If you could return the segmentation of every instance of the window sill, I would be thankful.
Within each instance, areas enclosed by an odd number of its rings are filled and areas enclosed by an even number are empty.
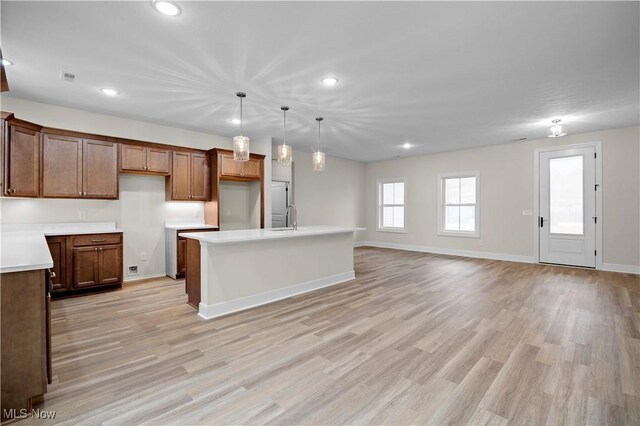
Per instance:
[[[384,228],[377,228],[377,232],[398,233],[405,234],[407,233],[406,229],[402,229]]]
[[[480,238],[480,234],[478,233],[472,233],[449,231],[439,231],[438,234],[440,236],[462,237],[467,238]]]

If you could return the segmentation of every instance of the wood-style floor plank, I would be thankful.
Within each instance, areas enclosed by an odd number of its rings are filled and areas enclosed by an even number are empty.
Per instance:
[[[58,412],[54,420],[25,419],[24,424],[451,424],[640,424],[640,287],[639,276],[542,265],[525,264],[370,248],[355,249],[356,280],[210,321],[201,320],[186,302],[183,280],[159,279],[125,286],[121,291],[54,301],[52,313],[54,381],[41,408]]]

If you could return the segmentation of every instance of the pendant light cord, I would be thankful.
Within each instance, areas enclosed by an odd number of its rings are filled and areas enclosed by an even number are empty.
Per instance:
[[[241,128],[240,129],[240,136],[243,136],[243,99],[244,98],[240,97],[240,110],[241,114],[240,123]]]
[[[321,123],[319,119],[318,122],[318,130],[317,147],[317,152],[321,151],[319,150],[320,138],[320,123]]]
[[[284,114],[284,145],[286,145],[287,130],[286,123],[286,115],[287,111],[285,110],[283,110]]]

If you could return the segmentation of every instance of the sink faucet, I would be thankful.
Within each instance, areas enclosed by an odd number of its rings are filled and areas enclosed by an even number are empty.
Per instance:
[[[291,225],[289,226],[292,226],[294,230],[297,230],[297,209],[295,205],[293,204],[289,204],[286,209],[286,214],[288,218],[289,216],[289,212],[290,208],[293,208],[293,214],[294,212],[293,218],[291,221]]]

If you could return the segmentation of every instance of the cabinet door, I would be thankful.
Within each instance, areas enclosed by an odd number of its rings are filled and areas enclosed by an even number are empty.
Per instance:
[[[171,178],[171,200],[190,200],[190,154],[183,152],[177,152],[173,151],[173,160]]]
[[[146,148],[141,146],[134,145],[120,144],[121,158],[121,171],[146,171],[147,155]]]
[[[73,248],[73,277],[72,288],[81,288],[90,287],[98,285],[98,263],[98,247]]]
[[[11,196],[30,197],[35,197],[39,196],[40,190],[40,133],[32,130],[15,126],[9,126],[9,134],[5,146],[7,182],[5,182],[5,195]]]
[[[78,138],[63,136],[45,134],[43,138],[42,181],[42,196],[53,198],[82,198],[82,140]]]
[[[102,285],[120,283],[122,280],[122,245],[107,245],[98,247],[99,264],[98,283]]]
[[[84,139],[83,144],[83,198],[118,199],[117,144],[110,142]]]
[[[186,255],[187,239],[178,237],[177,246],[177,274],[180,275],[185,273],[186,269]]]
[[[191,200],[204,201],[208,200],[209,177],[209,169],[206,154],[191,153],[191,168],[190,175],[191,179],[190,186],[190,195]]]
[[[167,174],[170,173],[170,151],[161,149],[153,148],[147,148],[147,171],[151,172]]]
[[[223,155],[219,155],[218,160],[219,158],[220,176],[229,176],[242,177],[242,162],[235,161],[232,156]]]
[[[261,174],[261,160],[251,159],[249,161],[243,162],[243,169],[242,173],[243,177],[248,178],[259,179]]]
[[[56,275],[51,277],[52,287],[52,292],[64,291],[67,290],[66,276],[65,272],[66,266],[66,237],[48,237],[47,242],[53,261],[53,268],[51,268],[52,273]]]

